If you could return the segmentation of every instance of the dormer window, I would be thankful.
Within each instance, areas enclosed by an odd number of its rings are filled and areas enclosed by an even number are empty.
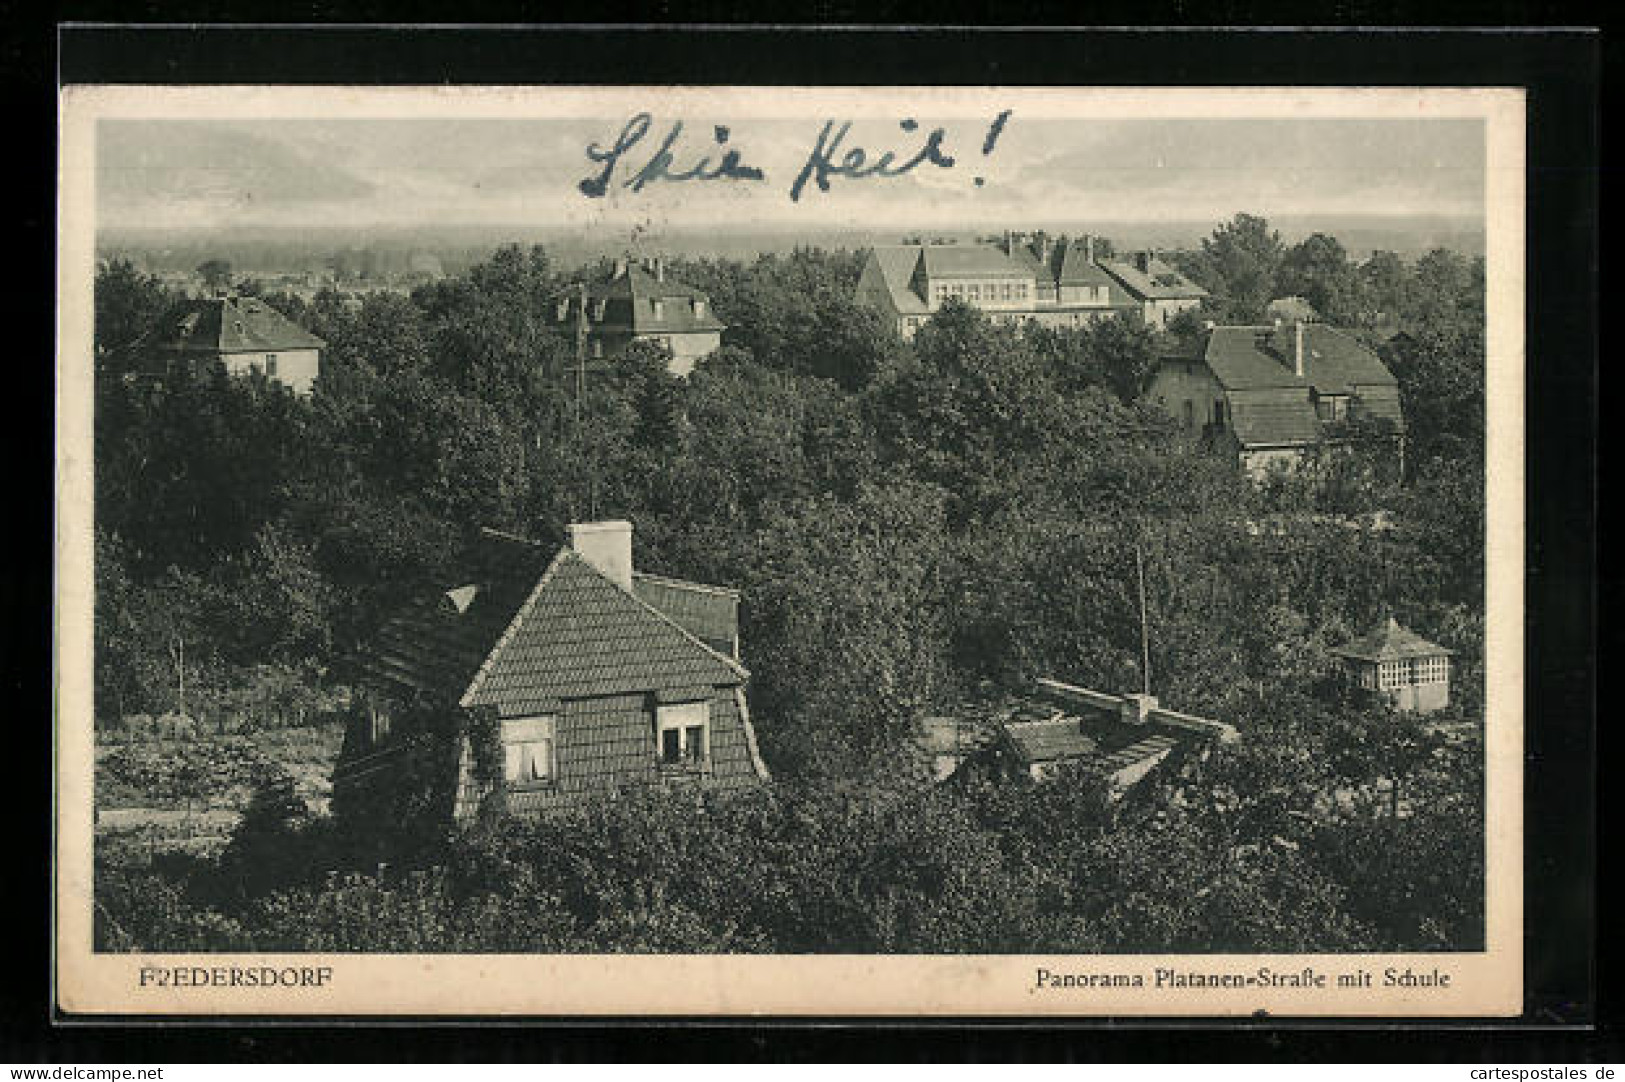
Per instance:
[[[705,769],[709,762],[709,701],[700,701],[661,705],[656,710],[657,749],[660,765],[670,768]]]
[[[652,300],[653,315],[656,320],[664,319],[664,302],[657,298]]]
[[[556,776],[555,743],[555,717],[549,715],[527,718],[508,719],[501,721],[504,762],[504,780],[510,787],[532,787],[550,785]]]
[[[693,313],[696,319],[704,318],[706,303],[703,299],[697,298],[693,300]]]

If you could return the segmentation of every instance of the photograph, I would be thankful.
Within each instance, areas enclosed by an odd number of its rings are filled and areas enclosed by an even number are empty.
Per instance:
[[[92,1014],[1508,1016],[1522,1011],[1524,96],[1516,89],[1049,87],[85,87],[61,88],[57,484],[56,983],[62,1009]]]

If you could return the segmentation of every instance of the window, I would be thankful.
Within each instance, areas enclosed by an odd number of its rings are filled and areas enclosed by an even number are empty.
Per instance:
[[[659,320],[664,318],[664,304],[662,300],[658,299],[653,299],[652,304],[654,319]]]
[[[979,302],[981,299],[981,286],[976,283],[972,283],[967,286],[967,299],[974,302]]]
[[[658,757],[662,766],[695,769],[703,768],[708,764],[709,742],[709,701],[662,705],[657,708]]]
[[[265,372],[268,377],[276,378],[277,374],[277,355],[273,353],[265,355]]]
[[[1395,690],[1410,686],[1409,663],[1401,661],[1385,661],[1380,663],[1379,670],[1379,689],[1384,690]]]
[[[551,715],[531,718],[507,719],[502,722],[502,740],[504,755],[504,778],[509,785],[530,786],[551,784],[555,775],[555,720]]]
[[[1414,664],[1414,681],[1417,685],[1428,684],[1437,684],[1446,682],[1448,674],[1448,658],[1442,655],[1415,659]]]

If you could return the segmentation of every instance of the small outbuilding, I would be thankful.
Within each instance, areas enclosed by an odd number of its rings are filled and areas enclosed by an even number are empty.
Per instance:
[[[1429,641],[1405,627],[1389,616],[1370,632],[1333,651],[1348,665],[1350,677],[1361,687],[1387,696],[1398,709],[1423,713],[1433,712],[1448,706],[1452,651]]]
[[[1120,795],[1157,769],[1172,766],[1177,770],[1201,759],[1213,744],[1237,740],[1238,732],[1228,724],[1163,708],[1150,694],[1113,695],[1042,678],[1032,690],[995,721],[994,757],[999,765],[995,773],[1010,778],[1023,776],[1039,782],[1055,776],[1063,765],[1075,764],[1109,782],[1113,795]]]

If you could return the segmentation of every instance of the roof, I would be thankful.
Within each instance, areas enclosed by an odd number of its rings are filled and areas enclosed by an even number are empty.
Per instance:
[[[1109,776],[1193,742],[1235,739],[1235,729],[1222,723],[1158,707],[1152,699],[1141,723],[1126,719],[1137,713],[1131,699],[1043,679],[1036,695],[1021,699],[998,723],[1018,757],[1027,765],[1075,762]]]
[[[919,246],[927,278],[1032,278],[1033,272],[997,247],[984,244],[969,245],[931,245]]]
[[[1377,662],[1453,654],[1451,650],[1433,643],[1404,627],[1391,616],[1370,631],[1347,644],[1333,650],[1333,654],[1356,659]]]
[[[509,715],[569,697],[739,684],[747,677],[746,670],[698,633],[720,631],[733,611],[726,605],[729,590],[646,576],[638,597],[608,579],[568,547],[559,550],[550,560],[540,544],[492,531],[482,531],[456,587],[413,602],[386,623],[358,661],[363,673],[374,680],[434,695],[460,697],[463,706],[494,705]],[[673,603],[678,612],[669,614],[650,604],[649,597]]]
[[[141,343],[147,347],[173,351],[211,353],[258,352],[298,349],[319,349],[326,344],[324,340],[302,329],[264,301],[254,297],[227,296],[186,300],[170,308]]]
[[[1322,425],[1306,389],[1282,392],[1244,392],[1228,396],[1230,426],[1237,440],[1246,448],[1294,446],[1318,443],[1324,436]]]
[[[1204,359],[1226,390],[1272,387],[1313,387],[1321,394],[1346,394],[1380,388],[1397,388],[1397,381],[1376,355],[1350,335],[1323,324],[1302,323],[1304,340],[1304,377],[1297,376],[1294,372],[1288,326],[1216,326],[1210,333]]]
[[[739,594],[736,590],[634,572],[633,592],[641,600],[669,617],[690,633],[720,653],[736,657]]]
[[[639,334],[723,331],[727,326],[715,317],[706,294],[664,275],[658,278],[634,263],[608,278],[586,283],[586,291],[589,302],[589,322],[593,330],[621,330]],[[579,293],[565,293],[558,298],[564,303],[564,318],[572,321],[576,316]]]
[[[575,551],[562,547],[462,696],[461,706],[494,706],[505,716],[542,711],[564,699],[676,688],[704,688],[744,683],[747,675],[742,665],[710,648],[678,624],[602,574]]]
[[[930,312],[930,305],[913,289],[912,281],[921,257],[921,246],[877,246],[871,250],[862,277],[871,281],[877,276],[894,307],[902,314],[924,314]]]
[[[1148,253],[1141,253],[1135,260],[1123,259],[1106,260],[1102,265],[1133,294],[1142,299],[1158,300],[1165,299],[1198,299],[1208,296],[1208,292],[1188,279],[1180,272],[1160,259]],[[1145,260],[1147,266],[1143,270],[1137,260]]]
[[[469,683],[501,632],[507,627],[547,566],[547,552],[535,542],[487,530],[468,548],[465,565],[445,592],[418,598],[388,620],[357,660],[362,673],[374,680],[430,694],[458,695]]]

